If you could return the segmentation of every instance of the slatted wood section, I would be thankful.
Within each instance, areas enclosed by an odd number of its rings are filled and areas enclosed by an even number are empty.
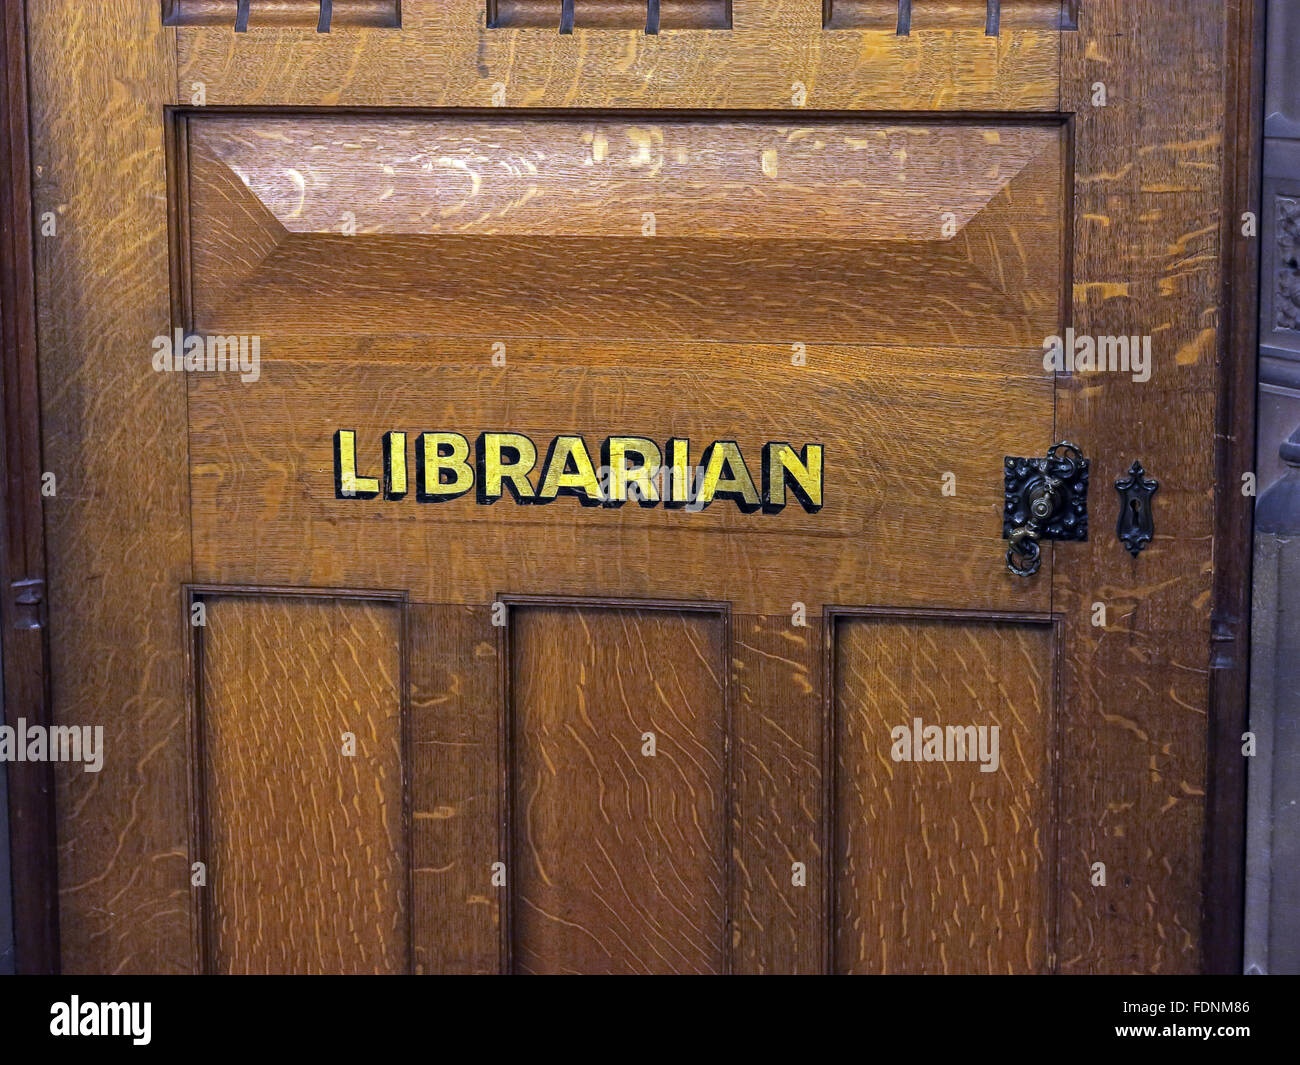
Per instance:
[[[487,0],[488,26],[494,29],[532,27],[568,32],[585,29],[634,30],[656,33],[662,30],[715,30],[730,28],[731,0],[661,0],[652,6],[645,0],[572,0],[571,21],[565,21],[563,0]]]
[[[401,608],[389,602],[206,596],[207,617],[200,644],[198,751],[202,781],[202,841],[195,853],[208,867],[208,971],[223,973],[333,973],[400,972],[408,970],[410,909],[403,789]],[[344,754],[344,733],[355,736],[356,754]]]
[[[399,28],[401,23],[400,14],[401,0],[329,0],[328,20],[322,19],[322,0],[249,0],[246,24],[239,25],[239,0],[164,0],[164,23],[178,26],[219,26],[227,29],[238,27],[241,33],[291,27],[307,28],[323,32],[360,27]]]
[[[1007,27],[998,37],[987,36],[982,22],[970,21],[959,28],[925,28],[919,16],[917,32],[900,38],[893,27],[824,31],[819,0],[768,0],[733,3],[730,30],[674,29],[648,36],[642,28],[577,27],[572,34],[558,34],[558,26],[486,29],[486,0],[403,0],[401,31],[359,28],[327,35],[275,27],[233,35],[228,25],[177,27],[177,102],[189,102],[195,81],[205,85],[207,105],[489,107],[680,108],[1031,111],[1056,111],[1062,34],[1053,26]],[[682,4],[663,2],[660,9],[670,17]],[[1009,11],[1019,0],[1005,0]]]
[[[854,973],[1033,973],[1052,968],[1056,653],[1053,626],[1045,624],[847,616],[834,620],[834,820],[832,944],[835,971]],[[899,725],[912,730],[915,718],[926,726],[999,727],[999,764],[995,772],[984,772],[979,761],[895,761],[891,731]]]
[[[511,792],[513,904],[513,968],[519,972],[648,973],[718,973],[728,968],[727,899],[728,742],[725,691],[725,619],[721,613],[576,607],[513,606],[511,613]],[[654,733],[657,754],[642,754],[645,733]]]
[[[909,34],[940,30],[981,29],[994,36],[1004,31],[1029,28],[1046,29],[1063,29],[1070,25],[1071,0],[904,0],[826,0],[826,24],[828,29],[864,28]]]

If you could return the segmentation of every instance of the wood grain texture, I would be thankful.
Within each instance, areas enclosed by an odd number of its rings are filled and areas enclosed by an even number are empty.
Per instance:
[[[205,850],[198,859],[207,862],[211,939],[207,970],[220,973],[333,973],[402,972],[408,968],[410,910],[403,791],[401,608],[390,603],[216,596],[206,598],[207,618],[202,636],[199,680]],[[345,733],[355,738],[355,755],[344,753]]]
[[[843,618],[835,622],[834,816],[834,971],[856,973],[1042,973],[1052,968],[1055,643],[1052,626],[996,622]],[[890,730],[917,720],[926,726],[999,727],[999,763],[995,772],[983,772],[979,761],[894,761]]]
[[[166,156],[162,110],[176,86],[172,32],[162,28],[156,3],[85,4],[79,0],[38,0],[27,4],[34,210],[57,218],[57,236],[36,239],[43,467],[57,476],[57,495],[44,499],[48,555],[54,714],[57,723],[104,726],[106,764],[98,775],[66,763],[58,768],[60,916],[64,972],[180,972],[190,966],[189,887],[185,818],[184,641],[179,605],[181,584],[191,576],[185,450],[185,387],[181,376],[151,372],[151,338],[170,329]]]
[[[1192,4],[1170,19],[1167,5],[1141,0],[1099,0],[1081,6],[1079,32],[1066,37],[1062,104],[1075,118],[1074,329],[1084,335],[1146,334],[1153,336],[1154,372],[1144,385],[1115,374],[1083,375],[1060,380],[1056,436],[1087,441],[1095,469],[1123,471],[1137,458],[1162,485],[1155,509],[1156,539],[1135,561],[1110,534],[1119,502],[1107,480],[1096,486],[1094,522],[1105,534],[1058,556],[1054,606],[1066,620],[1063,761],[1070,768],[1062,794],[1061,967],[1065,972],[1192,972],[1200,966],[1201,887],[1213,559],[1216,360],[1221,346],[1220,243],[1225,214],[1240,211],[1223,203],[1226,6]],[[1092,888],[1088,870],[1098,860],[1107,864],[1108,887]],[[1093,602],[1107,603],[1109,623],[1100,629],[1089,623]],[[1091,106],[1093,83],[1107,83],[1107,107]]]
[[[647,973],[718,973],[728,968],[727,897],[728,742],[725,697],[725,626],[723,615],[688,612],[514,606],[511,610],[512,759],[510,767],[513,899],[513,965],[517,972]],[[644,756],[645,733],[654,733],[657,754]]]
[[[1051,434],[1051,389],[1037,352],[1010,353],[931,350],[810,347],[809,366],[793,368],[789,347],[605,345],[550,343],[511,345],[507,368],[492,368],[488,348],[405,339],[358,350],[358,359],[281,359],[285,341],[264,352],[261,379],[245,385],[232,373],[191,375],[191,440],[195,550],[204,581],[405,588],[420,602],[489,603],[498,592],[681,598],[701,594],[732,601],[739,613],[786,615],[797,600],[816,613],[824,603],[884,602],[1044,609],[1048,606],[1050,559],[1039,579],[1023,581],[1006,573],[1001,526],[1003,455],[1037,454]],[[728,500],[702,511],[586,508],[567,498],[543,507],[517,505],[508,498],[486,507],[467,496],[434,507],[406,500],[338,500],[334,492],[332,435],[339,428],[356,429],[361,468],[377,470],[383,431],[449,429],[475,436],[489,426],[526,433],[542,447],[558,432],[586,433],[592,448],[613,431],[699,442],[735,438],[749,457],[768,439],[827,444],[825,506],[815,515],[792,506],[777,514],[743,514]],[[229,523],[260,530],[256,553],[226,550]],[[917,565],[916,543],[945,561],[943,566]],[[943,495],[943,477],[955,474],[957,494]]]
[[[507,859],[507,845],[500,833],[502,800],[498,751],[498,731],[502,694],[498,633],[489,607],[412,604],[409,612],[412,823],[412,856],[414,965],[417,973],[497,973],[500,963],[501,909],[505,891],[491,885],[491,863]]]
[[[811,614],[806,625],[796,626],[790,614],[779,616],[732,615],[731,682],[735,794],[732,836],[734,861],[732,919],[733,970],[738,973],[813,973],[821,971],[823,960],[823,833],[822,618]],[[803,884],[796,884],[795,863],[802,863]]]
[[[900,110],[1054,111],[1057,105],[1061,35],[1054,28],[1009,28],[998,37],[986,37],[983,26],[919,31],[905,38],[888,29],[822,31],[822,6],[814,0],[737,0],[730,31],[666,29],[650,36],[640,27],[620,30],[579,28],[563,36],[553,28],[487,29],[485,0],[403,0],[401,31],[360,28],[339,34],[270,28],[234,35],[225,27],[178,27],[178,98],[188,101],[195,81],[205,85],[207,105],[442,107],[490,107],[495,101],[513,107],[763,108],[793,109],[801,85],[810,109]]]
[[[731,31],[486,29],[483,0],[406,0],[402,29],[160,27],[159,5],[29,0],[35,210],[59,217],[59,236],[36,241],[44,465],[59,476],[58,497],[46,500],[56,721],[106,725],[108,758],[102,774],[61,769],[58,799],[64,970],[182,972],[190,963],[179,587],[189,579],[406,588],[427,601],[413,645],[416,801],[415,965],[482,972],[497,965],[499,893],[483,886],[481,864],[500,855],[495,671],[505,667],[482,633],[487,605],[501,591],[731,599],[736,640],[704,657],[733,690],[736,807],[706,806],[732,881],[699,858],[691,915],[709,936],[683,935],[676,968],[803,971],[817,875],[793,900],[774,872],[817,844],[807,654],[784,624],[791,604],[874,602],[1060,612],[1065,619],[1060,969],[1187,972],[1201,965],[1210,611],[1224,559],[1214,557],[1215,402],[1222,366],[1224,217],[1240,213],[1224,182],[1230,3],[1170,12],[1151,0],[1089,0],[1078,34],[1013,21],[1049,8],[1006,0],[1000,36],[925,21],[949,9],[966,19],[979,4],[917,3],[910,37],[889,26],[824,30],[815,1],[736,2]],[[329,435],[349,424],[373,450],[384,429],[456,428],[485,415],[544,440],[557,432],[722,435],[827,437],[829,468],[849,475],[821,515],[750,519],[721,506],[673,526],[664,511],[478,508],[433,522],[414,501],[339,511],[329,489]],[[565,128],[546,143],[570,187],[602,130],[710,124],[727,159],[694,185],[669,153],[658,178],[614,166],[601,213],[561,182],[489,181],[474,195],[393,162],[392,197],[373,179],[382,137],[350,159],[340,133],[449,121],[438,116],[183,115],[178,121],[253,137],[166,138],[163,105],[193,103],[196,83],[216,106],[469,108],[461,129]],[[879,117],[797,116],[796,82],[813,110],[980,111],[942,124],[957,237],[918,241],[946,190],[924,139],[903,139],[912,161],[876,159],[880,210],[837,170],[821,240],[796,235],[821,223],[805,155],[758,143],[759,118],[700,110],[781,110],[788,129],[893,125]],[[1094,461],[1093,540],[1059,549],[1032,583],[1005,575],[998,529],[1002,454],[1035,454],[1060,437],[1076,438]],[[671,630],[714,640],[712,618],[639,614],[604,641],[580,640],[570,611],[531,630],[522,610],[529,722],[559,723],[573,666],[610,706],[653,705],[656,689],[595,668],[638,644],[672,647]],[[940,905],[929,924],[965,954],[917,936],[909,966],[1010,969],[1047,964],[1033,930],[1046,895],[967,877],[976,908],[1014,907],[993,949]],[[1037,344],[1061,325],[1063,302],[1078,333],[1153,335],[1156,373],[1145,385],[1107,374],[1060,378],[1056,410]],[[263,335],[263,379],[254,385],[149,371],[150,340],[175,325]],[[1137,457],[1162,481],[1155,542],[1134,562],[1115,541],[1113,480]],[[169,293],[164,154],[175,145],[187,269]],[[325,182],[303,181],[302,216],[274,167],[294,166],[290,148],[256,133],[262,121],[321,158]],[[506,134],[457,142],[457,158],[482,180],[494,161],[541,164]],[[610,958],[549,925],[520,968],[561,960],[610,969]],[[711,745],[718,681],[669,655],[674,677],[692,680],[696,731]],[[859,684],[865,700],[901,671],[929,675],[892,642]],[[617,209],[669,200],[668,235],[647,244]],[[1010,664],[971,693],[955,670],[940,677],[964,713],[998,684],[1029,683]],[[765,203],[780,239],[763,232],[708,189],[728,180],[731,193]],[[458,205],[474,222],[464,233],[419,220],[423,199]],[[526,757],[580,757],[572,733],[540,733]],[[1005,149],[1041,138],[1056,111],[1075,116],[1011,173]],[[965,901],[959,847],[927,897]],[[583,121],[542,109],[673,109],[642,123],[620,113]],[[654,939],[643,916],[622,963],[652,968]],[[881,965],[880,936],[856,936],[843,956]],[[950,820],[969,834],[980,803],[949,793]],[[852,869],[855,882],[912,876],[907,864]],[[590,809],[556,787],[547,800],[566,817]],[[809,367],[791,376],[790,344],[809,344]],[[990,861],[1027,863],[1020,835]],[[358,214],[357,236],[331,235],[344,209]],[[1107,889],[1087,884],[1092,861],[1108,863]],[[718,905],[734,911],[730,935],[710,924]],[[495,340],[507,341],[509,369],[489,365]],[[998,181],[963,168],[971,160],[998,167]],[[1094,82],[1106,82],[1108,107],[1090,105]],[[1109,607],[1104,629],[1088,623],[1096,601]],[[957,474],[958,496],[938,493],[946,471]],[[596,906],[590,889],[560,905]],[[1068,243],[1058,228],[1073,193]],[[260,961],[298,948],[280,941]]]

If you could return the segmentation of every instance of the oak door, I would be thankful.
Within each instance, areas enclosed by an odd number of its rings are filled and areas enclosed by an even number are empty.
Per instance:
[[[1224,15],[1170,15],[1152,3],[764,1],[598,4],[549,0],[261,3],[34,0],[28,4],[35,210],[55,223],[37,243],[44,460],[59,488],[46,502],[55,719],[104,727],[104,768],[57,767],[61,960],[67,971],[962,972],[1189,970],[1199,966],[1222,166]],[[1010,572],[1005,534],[1008,457],[1038,458],[1068,440],[1088,459],[1087,538],[1043,545],[1036,573]],[[1151,542],[1135,555],[1117,538],[1118,480],[1137,459],[1158,482]],[[1051,337],[1129,337],[1150,363],[1100,370],[1045,361]],[[1074,482],[1059,518],[1082,534],[1082,488]]]

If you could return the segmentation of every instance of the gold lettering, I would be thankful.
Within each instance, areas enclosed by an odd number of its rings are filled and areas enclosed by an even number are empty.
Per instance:
[[[560,435],[553,440],[545,460],[543,479],[537,494],[537,502],[544,503],[552,501],[560,494],[575,495],[584,506],[599,505],[603,500],[600,483],[582,437],[574,435]],[[574,469],[568,469],[571,462]]]
[[[702,508],[711,504],[715,498],[728,498],[734,500],[742,512],[751,513],[760,508],[761,500],[737,444],[733,441],[717,441],[706,448],[701,458],[704,469],[697,500]]]
[[[536,447],[526,435],[512,433],[482,433],[476,444],[478,472],[477,501],[482,504],[491,504],[502,496],[503,486],[508,487],[517,502],[532,502],[535,496],[534,488],[528,478],[537,458]],[[508,451],[513,456],[508,460],[502,456]]]
[[[377,478],[358,476],[356,462],[356,435],[354,430],[338,430],[334,435],[334,460],[336,497],[343,499],[367,499],[375,497],[379,492],[379,482]]]
[[[643,507],[652,507],[659,499],[659,493],[654,481],[660,470],[662,459],[660,449],[654,441],[637,437],[609,437],[602,446],[602,465],[608,470],[609,486],[605,506],[620,507],[628,500],[629,485],[635,487],[634,499]],[[628,456],[634,456],[638,461],[634,467],[628,467]]]
[[[457,498],[468,492],[474,485],[474,475],[469,463],[469,441],[461,434],[445,432],[426,432],[420,434],[416,442],[417,500],[426,503],[442,502]]]
[[[771,513],[780,511],[786,504],[786,480],[790,476],[790,488],[805,510],[813,514],[821,509],[823,489],[823,445],[806,444],[801,455],[787,442],[768,442],[764,449],[762,470],[764,511]]]

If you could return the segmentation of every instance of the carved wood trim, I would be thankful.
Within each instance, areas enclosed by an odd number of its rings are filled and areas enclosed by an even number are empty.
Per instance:
[[[823,0],[823,24],[826,29],[858,28],[891,31],[900,36],[931,30],[976,29],[983,28],[986,36],[999,36],[1003,29],[1046,29],[1071,30],[1076,28],[1071,0],[950,0],[943,4],[925,4],[917,8],[911,0]]]

